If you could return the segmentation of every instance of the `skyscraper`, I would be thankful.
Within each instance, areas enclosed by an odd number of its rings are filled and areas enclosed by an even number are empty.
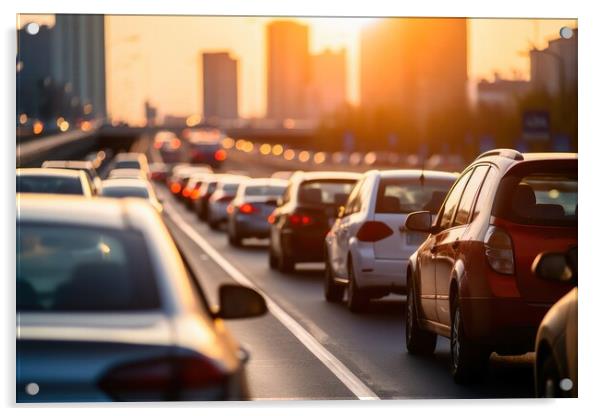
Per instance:
[[[227,52],[220,52],[216,53],[202,53],[203,104],[203,112],[205,120],[214,119],[234,119],[238,118],[238,90],[237,71],[238,63],[236,59],[231,58]]]
[[[93,114],[97,117],[106,117],[105,41],[104,20],[104,15],[83,15],[57,14],[55,18],[53,50],[53,77],[56,82],[64,84],[66,91],[73,95],[72,106],[82,106],[86,115]]]
[[[318,117],[324,114],[331,113],[336,110],[346,102],[346,50],[335,51],[327,50],[311,56],[311,79],[308,97],[308,115]]]
[[[267,25],[267,117],[272,119],[281,120],[288,118],[305,118],[307,114],[307,91],[310,78],[310,63],[308,33],[308,26],[289,21],[276,21]]]
[[[405,116],[416,124],[418,131],[424,131],[430,118],[434,115],[450,109],[458,108],[467,104],[467,33],[466,18],[387,18],[380,20],[365,28],[361,35],[360,68],[360,90],[362,106],[369,109],[387,108]]]

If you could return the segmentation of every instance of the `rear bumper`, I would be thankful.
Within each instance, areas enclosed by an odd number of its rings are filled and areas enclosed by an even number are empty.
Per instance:
[[[243,238],[247,237],[268,238],[270,234],[270,225],[265,218],[249,215],[250,216],[236,215],[233,220],[234,221],[237,235]]]
[[[354,257],[354,269],[356,281],[359,288],[376,288],[389,289],[390,292],[397,291],[405,291],[406,285],[406,273],[408,264],[408,260],[390,259],[382,259],[366,258],[359,255]]]
[[[478,343],[491,346],[493,350],[502,353],[514,353],[518,354],[534,350],[535,340],[537,330],[544,316],[551,306],[547,304],[531,304],[519,299],[481,298],[461,298],[460,303],[464,319],[465,329],[469,337]]]
[[[326,234],[329,230],[310,230],[304,231],[292,229],[283,229],[281,232],[281,241],[283,254],[297,262],[324,262],[324,242]]]

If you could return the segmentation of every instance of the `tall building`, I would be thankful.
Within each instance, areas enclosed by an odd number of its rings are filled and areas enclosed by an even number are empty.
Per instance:
[[[227,52],[219,52],[217,53],[202,53],[203,105],[203,111],[205,120],[216,119],[234,119],[238,118],[238,83],[237,79],[238,71],[238,63],[236,59],[231,58]]]
[[[57,14],[55,18],[53,50],[53,78],[64,85],[66,91],[72,95],[72,105],[82,107],[86,115],[93,115],[98,118],[106,117],[106,106],[105,47],[104,15],[62,14]]]
[[[387,108],[405,116],[416,123],[419,132],[425,130],[429,119],[436,114],[440,114],[448,109],[467,105],[467,26],[465,18],[385,18],[377,21],[364,29],[361,35],[360,50],[360,96],[362,107],[369,109]]]
[[[27,27],[18,30],[17,35],[17,110],[18,115],[25,114],[28,118],[49,119],[48,108],[52,103],[52,96],[50,92],[52,80],[51,73],[53,30],[47,26],[39,26],[39,31],[34,34],[28,32]]]
[[[547,48],[541,50],[533,49],[530,52],[531,71],[530,69],[531,81],[535,90],[544,91],[553,96],[563,93],[569,93],[571,90],[576,91],[578,78],[577,67],[578,60],[577,55],[578,51],[577,28],[573,32],[573,36],[569,39],[558,38],[550,41]]]
[[[531,82],[523,80],[508,80],[500,78],[496,73],[495,81],[491,82],[482,79],[477,86],[477,104],[503,109],[512,110],[517,108],[518,100],[528,94],[531,90]]]
[[[308,30],[308,26],[290,21],[274,21],[267,26],[267,118],[278,120],[282,120],[287,118],[302,119],[307,117],[307,93],[310,80],[310,64]]]
[[[342,49],[336,52],[327,49],[320,54],[312,55],[310,59],[311,65],[311,78],[308,95],[308,104],[307,115],[315,117],[320,117],[321,115],[331,113],[346,103],[346,85],[347,81],[346,70],[346,51]]]

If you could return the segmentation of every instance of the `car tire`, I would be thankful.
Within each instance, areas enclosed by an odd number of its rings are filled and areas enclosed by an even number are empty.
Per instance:
[[[538,372],[537,389],[536,393],[537,397],[546,398],[556,398],[569,397],[560,390],[560,381],[561,379],[559,370],[552,354],[548,354],[541,366],[541,370]]]
[[[343,285],[337,285],[334,280],[332,271],[328,257],[328,255],[325,255],[325,264],[324,287],[324,294],[326,301],[336,303],[341,302],[344,296],[345,288]]]
[[[273,251],[271,244],[270,243],[269,252],[269,256],[268,254],[269,260],[269,265],[270,269],[277,269],[278,264],[278,260]]]
[[[417,311],[416,296],[412,283],[408,281],[406,308],[405,333],[406,349],[410,354],[417,355],[430,355],[434,353],[436,346],[437,338],[437,334],[423,330],[419,327]]]
[[[236,231],[236,229],[231,229],[234,227],[230,227],[228,234],[228,241],[231,246],[236,247],[241,247],[242,245],[242,240],[241,238]]]
[[[278,256],[277,261],[277,266],[278,270],[282,273],[289,273],[294,272],[295,268],[295,262],[290,258],[286,256],[285,255],[285,254],[281,252],[280,256]]]
[[[467,384],[481,377],[487,370],[490,352],[482,346],[475,343],[466,336],[463,319],[459,302],[456,298],[453,302],[452,313],[452,324],[450,341],[451,357],[451,370],[454,381],[459,384]]]
[[[352,261],[349,259],[349,267],[348,265],[349,272],[347,290],[347,306],[350,311],[354,313],[358,313],[363,311],[368,301],[368,300],[364,293],[358,288],[355,277],[355,274]]]

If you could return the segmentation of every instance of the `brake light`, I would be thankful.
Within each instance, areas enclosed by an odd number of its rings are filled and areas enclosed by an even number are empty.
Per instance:
[[[181,393],[190,393],[200,389],[223,385],[227,375],[212,362],[204,357],[164,357],[121,365],[109,371],[101,380],[99,384],[100,388],[114,400],[121,401],[170,400],[175,400],[182,398]]]
[[[231,203],[227,206],[226,210],[228,214],[232,214],[234,211],[234,207],[232,203]]]
[[[171,140],[170,144],[171,148],[175,150],[180,148],[181,144],[181,141],[179,139],[175,138]]]
[[[177,194],[181,191],[182,188],[180,184],[176,182],[175,182],[171,184],[170,189],[172,193]]]
[[[160,149],[162,146],[162,142],[156,141],[158,142],[154,142],[154,148],[156,149]]]
[[[268,216],[267,220],[269,224],[274,224],[276,221],[276,217],[273,213]]]
[[[186,198],[190,196],[192,192],[192,191],[189,187],[185,187],[182,191],[182,196],[186,197]]]
[[[216,161],[223,161],[226,159],[227,155],[225,150],[221,149],[219,149],[214,153],[214,157]]]
[[[499,227],[493,226],[489,226],[484,239],[485,247],[485,252],[487,260],[492,269],[499,273],[509,275],[514,274],[514,257],[512,240],[510,236],[506,231]]]
[[[243,214],[252,214],[256,212],[257,212],[257,208],[253,205],[249,203],[243,203],[239,208],[239,212]]]
[[[196,200],[200,198],[201,194],[200,189],[194,189],[191,193],[190,197],[191,199]]]
[[[292,226],[305,226],[310,225],[314,223],[314,219],[308,215],[304,214],[292,214],[288,216],[288,223]]]
[[[374,242],[382,240],[392,235],[393,234],[393,230],[383,222],[375,221],[367,221],[361,226],[356,235],[356,237],[359,241],[366,242]]]

